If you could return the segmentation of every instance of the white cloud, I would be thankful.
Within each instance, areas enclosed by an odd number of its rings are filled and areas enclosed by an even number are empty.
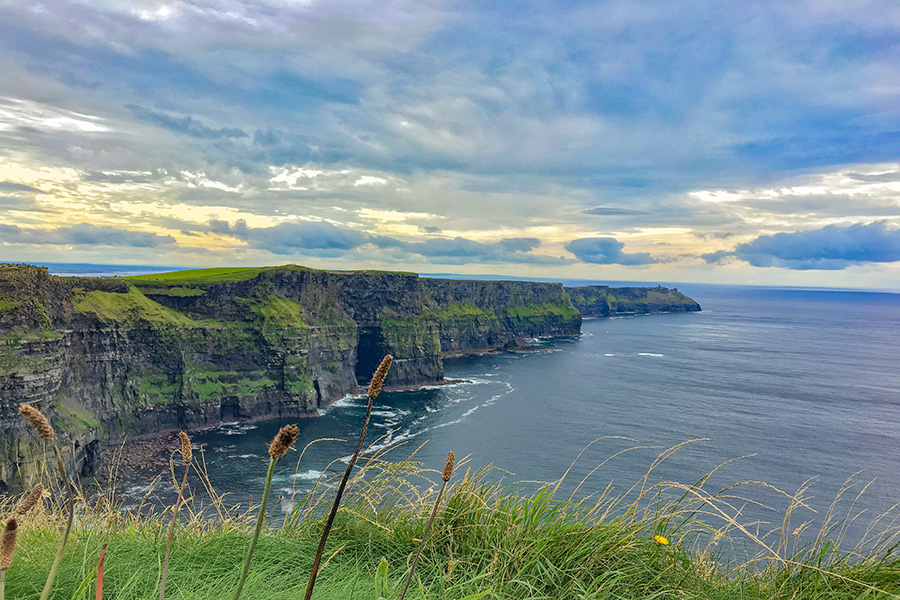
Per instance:
[[[108,127],[103,124],[103,119],[97,116],[89,115],[66,110],[47,104],[16,98],[0,97],[0,130],[10,130],[21,127],[29,127],[52,132],[67,131],[83,133],[98,133],[111,131]]]

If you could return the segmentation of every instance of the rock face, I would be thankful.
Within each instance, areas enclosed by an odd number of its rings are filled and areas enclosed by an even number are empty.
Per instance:
[[[365,385],[385,353],[395,357],[386,386],[403,386],[442,380],[444,354],[498,348],[521,336],[577,335],[582,320],[559,284],[428,280],[411,273],[319,271],[295,266],[255,269],[187,271],[155,278],[62,278],[49,275],[46,269],[22,265],[0,267],[0,491],[22,487],[38,471],[46,450],[18,414],[18,406],[25,401],[43,410],[55,428],[75,471],[89,474],[102,447],[116,443],[124,437],[171,428],[189,428],[243,419],[316,414],[318,408]]]
[[[656,313],[663,312],[692,312],[701,310],[700,305],[692,299],[673,288],[658,287],[626,287],[614,288],[598,285],[578,287],[568,287],[564,288],[572,303],[579,311],[583,317],[607,317],[619,315]]]
[[[661,310],[700,310],[696,303],[672,290],[647,287],[637,293],[595,286],[565,290],[560,284],[423,279],[412,273],[320,271],[297,266],[244,269],[205,269],[131,278],[62,278],[49,275],[46,269],[24,265],[0,265],[0,493],[28,485],[39,471],[47,450],[18,414],[18,405],[28,402],[48,416],[67,455],[71,472],[90,474],[103,448],[132,436],[172,428],[186,429],[244,419],[315,415],[318,408],[364,386],[385,354],[395,356],[386,386],[401,386],[440,381],[443,377],[443,356],[523,345],[523,338],[577,335],[582,320],[577,305],[589,316]]]

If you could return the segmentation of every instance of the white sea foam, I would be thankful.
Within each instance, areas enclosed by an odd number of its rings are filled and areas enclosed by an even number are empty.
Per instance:
[[[222,422],[217,429],[222,435],[243,435],[248,431],[256,429],[256,425],[248,423],[232,422]]]
[[[641,352],[637,354],[640,356],[663,357],[665,355],[657,353],[651,353]]]
[[[301,473],[297,473],[292,476],[294,479],[303,480],[314,480],[320,478],[323,472],[312,469],[306,471]]]

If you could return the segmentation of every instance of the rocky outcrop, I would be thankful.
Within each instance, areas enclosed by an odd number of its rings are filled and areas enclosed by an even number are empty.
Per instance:
[[[615,288],[599,285],[577,287],[566,287],[565,291],[569,296],[573,305],[577,308],[583,317],[607,317],[621,315],[642,314],[666,312],[692,312],[701,310],[700,305],[692,299],[673,288],[658,287],[621,287]]]

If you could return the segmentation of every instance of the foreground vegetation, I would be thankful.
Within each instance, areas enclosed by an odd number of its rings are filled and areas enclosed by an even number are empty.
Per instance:
[[[732,517],[724,494],[707,493],[702,482],[690,487],[671,483],[648,485],[649,477],[637,483],[630,501],[607,495],[577,500],[561,497],[557,482],[528,495],[487,479],[489,471],[463,471],[448,489],[423,550],[408,598],[448,599],[479,598],[545,598],[549,599],[654,598],[900,598],[900,559],[893,555],[899,541],[896,523],[883,518],[865,550],[840,551],[837,521],[827,522],[817,541],[803,548],[788,548],[790,533],[782,530],[761,538]],[[428,483],[437,473],[412,460],[392,463],[373,455],[355,473],[331,532],[313,599],[398,598],[437,489]],[[80,496],[74,526],[52,598],[93,598],[100,547],[107,543],[104,577],[104,599],[152,599],[157,597],[169,513],[142,507],[123,512],[107,501],[98,506]],[[176,531],[168,577],[167,598],[204,599],[231,598],[250,539],[256,508],[230,512],[219,498],[204,512],[189,499],[184,518]],[[242,598],[301,598],[333,491],[322,484],[310,494],[294,497],[293,511],[272,510],[268,528],[259,541]],[[64,504],[46,500],[20,521],[17,553],[6,578],[7,599],[37,599],[56,552],[60,527],[66,519]],[[739,564],[730,564],[714,550],[746,541],[756,544],[758,555]],[[210,485],[200,468],[190,473],[196,488]],[[0,507],[4,519],[12,512],[13,498]]]
[[[759,523],[744,523],[740,515],[748,501],[735,494],[744,485],[770,486],[756,482],[738,483],[712,493],[706,487],[715,470],[693,485],[651,481],[655,469],[689,441],[662,452],[639,481],[618,497],[608,485],[601,494],[578,496],[595,469],[565,498],[561,490],[571,468],[558,480],[529,493],[491,479],[489,470],[468,471],[448,488],[456,459],[450,451],[435,495],[434,471],[415,461],[415,454],[401,463],[385,461],[384,450],[370,456],[355,470],[366,435],[373,400],[379,395],[393,359],[385,356],[368,386],[369,402],[357,446],[337,487],[320,480],[311,492],[278,499],[284,509],[266,513],[275,464],[291,450],[300,430],[294,425],[283,426],[267,449],[270,457],[263,496],[259,506],[229,508],[205,473],[203,455],[196,461],[188,434],[179,433],[183,472],[180,485],[172,461],[172,485],[179,489],[176,503],[159,512],[151,502],[125,511],[116,503],[113,484],[92,504],[70,483],[53,429],[40,410],[23,403],[19,412],[55,454],[59,488],[53,494],[37,484],[27,496],[0,500],[3,530],[0,534],[0,598],[145,599],[168,598],[214,599],[269,598],[285,596],[323,599],[538,599],[577,600],[673,598],[734,599],[900,598],[900,531],[897,507],[873,520],[863,539],[850,552],[840,549],[847,525],[858,518],[851,499],[849,512],[838,518],[842,491],[822,517],[816,538],[800,537],[810,523],[792,524],[793,512],[806,506],[803,488],[790,499],[780,527],[763,534]],[[212,503],[208,507],[183,496],[190,472]],[[752,547],[753,556],[738,563],[734,548]],[[52,486],[58,480],[45,468],[42,477]]]

